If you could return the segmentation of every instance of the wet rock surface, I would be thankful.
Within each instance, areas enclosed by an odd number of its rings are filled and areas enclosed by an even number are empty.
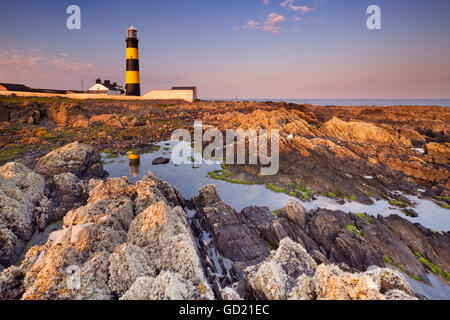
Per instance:
[[[221,201],[213,185],[201,189],[198,196],[193,201],[197,208],[197,214],[193,219],[193,226],[204,248],[204,255],[208,257],[211,246],[224,258],[231,260],[233,268],[224,273],[225,277],[242,281],[245,268],[259,263],[268,256],[268,250],[279,248],[281,240],[287,237],[303,246],[316,263],[332,263],[349,272],[365,271],[371,266],[385,267],[389,265],[397,266],[406,273],[418,277],[421,281],[428,282],[429,269],[417,258],[417,252],[447,273],[449,269],[448,255],[450,239],[448,233],[435,233],[417,224],[412,223],[396,215],[372,217],[322,209],[316,209],[308,212],[297,202],[292,200],[278,212],[277,218],[273,216],[268,208],[260,207],[248,207],[238,213]],[[210,244],[205,244],[202,225],[209,232]]]

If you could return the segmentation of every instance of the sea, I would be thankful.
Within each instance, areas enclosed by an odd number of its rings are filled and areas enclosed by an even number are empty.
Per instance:
[[[380,107],[389,106],[433,106],[450,107],[450,99],[249,99],[221,99],[227,101],[250,101],[263,102],[267,101],[292,103],[297,104],[305,104],[325,106],[376,106]],[[219,98],[214,100],[220,100]]]

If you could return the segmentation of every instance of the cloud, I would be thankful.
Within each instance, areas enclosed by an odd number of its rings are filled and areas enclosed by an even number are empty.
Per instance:
[[[272,12],[268,16],[263,28],[264,31],[274,34],[279,34],[282,30],[282,22],[286,20],[285,17],[276,13]]]
[[[295,16],[293,20],[296,21],[301,21],[302,19],[302,18],[297,16],[296,18]]]
[[[246,29],[252,29],[250,30],[258,29],[260,25],[260,23],[259,23],[254,20],[250,20],[241,28]]]
[[[270,0],[262,0],[265,5],[269,5],[270,4]]]
[[[286,0],[279,5],[282,7],[284,7],[296,12],[299,11],[306,13],[311,11],[315,9],[307,6],[298,5],[294,5],[294,0]]]
[[[22,83],[33,86],[56,88],[68,88],[73,87],[77,88],[80,79],[94,79],[98,76],[106,76],[119,79],[123,76],[117,70],[96,65],[92,63],[88,63],[71,59],[66,53],[61,53],[43,52],[39,49],[25,49],[21,50],[9,49],[0,49],[0,78],[6,82],[13,82]]]

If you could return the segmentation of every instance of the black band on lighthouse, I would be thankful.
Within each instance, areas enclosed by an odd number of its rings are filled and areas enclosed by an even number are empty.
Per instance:
[[[126,71],[139,71],[139,60],[135,59],[130,59],[126,60]]]

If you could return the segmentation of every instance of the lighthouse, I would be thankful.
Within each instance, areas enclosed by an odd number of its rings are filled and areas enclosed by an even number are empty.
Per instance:
[[[137,34],[137,30],[132,26],[128,29],[126,43],[127,43],[126,56],[126,96],[140,96],[140,86],[139,67],[139,63],[138,44],[139,40]]]

